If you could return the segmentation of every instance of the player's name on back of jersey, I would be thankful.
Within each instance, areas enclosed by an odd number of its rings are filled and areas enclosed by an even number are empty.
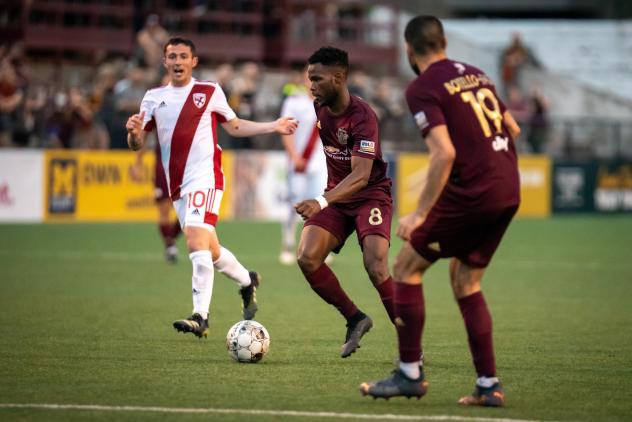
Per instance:
[[[444,83],[444,86],[451,96],[453,95],[467,89],[477,88],[481,85],[487,85],[492,86],[493,84],[489,78],[484,74],[479,74],[477,75],[467,75],[456,78]]]

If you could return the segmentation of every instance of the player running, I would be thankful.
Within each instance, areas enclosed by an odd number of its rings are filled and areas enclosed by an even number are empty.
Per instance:
[[[336,276],[324,261],[331,251],[338,253],[351,233],[355,231],[362,249],[364,265],[371,281],[377,290],[391,321],[393,320],[392,287],[393,283],[388,271],[388,254],[392,211],[391,182],[386,173],[387,165],[382,158],[376,115],[365,101],[349,93],[346,82],[349,69],[348,56],[345,51],[331,47],[323,47],[315,52],[308,60],[308,72],[317,118],[317,125],[325,151],[328,174],[328,183],[324,195],[297,203],[294,208],[306,220],[301,235],[298,251],[298,263],[311,288],[326,302],[337,308],[347,322],[347,331],[341,354],[343,358],[350,356],[360,345],[360,339],[373,325],[371,318],[357,308],[342,288]]]
[[[190,40],[182,38],[171,38],[164,47],[164,63],[170,82],[165,86],[147,91],[141,103],[140,113],[130,117],[126,125],[128,132],[128,146],[135,151],[143,147],[147,133],[155,128],[160,146],[162,162],[166,172],[170,196],[184,232],[193,267],[192,282],[193,314],[189,317],[172,323],[177,331],[192,333],[198,337],[206,337],[208,333],[208,316],[212,293],[215,268],[235,281],[240,287],[244,319],[252,319],[257,309],[255,293],[260,279],[257,273],[246,269],[229,250],[221,246],[215,229],[224,188],[224,176],[221,165],[221,149],[217,142],[216,127],[218,121],[231,136],[244,137],[267,133],[292,134],[297,126],[297,122],[289,118],[280,118],[275,121],[262,123],[239,119],[229,106],[222,88],[217,83],[200,81],[192,77],[192,72],[198,61],[194,45]]]

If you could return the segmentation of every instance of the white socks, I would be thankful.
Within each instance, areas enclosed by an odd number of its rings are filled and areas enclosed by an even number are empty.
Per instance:
[[[298,216],[292,206],[291,212],[287,220],[282,223],[282,243],[284,250],[294,251],[296,242],[296,227],[299,221]]]
[[[485,388],[489,388],[491,387],[495,384],[499,382],[498,378],[496,377],[478,377],[476,383],[479,387]]]
[[[400,370],[410,379],[414,380],[418,379],[421,375],[419,366],[420,362],[415,362],[405,363],[400,361],[399,366]]]
[[[214,277],[214,270],[211,252],[207,250],[193,252],[189,255],[193,266],[192,287],[193,307],[193,313],[198,313],[205,319],[207,319],[212,296]]]
[[[220,256],[216,261],[212,263],[218,271],[235,281],[240,287],[244,287],[250,285],[251,283],[249,272],[237,259],[230,251],[223,247],[220,247]]]

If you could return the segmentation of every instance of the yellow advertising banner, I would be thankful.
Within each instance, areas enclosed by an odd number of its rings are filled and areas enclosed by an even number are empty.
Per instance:
[[[153,179],[154,171],[154,153],[149,151],[143,155],[142,166],[133,172],[133,167],[136,161],[136,153],[129,151],[78,151],[53,150],[45,152],[45,221],[154,221],[157,217],[154,195]]]
[[[517,215],[531,217],[548,217],[551,212],[551,160],[545,156],[519,156],[519,169],[521,181],[521,193],[522,201]],[[426,181],[426,174],[429,160],[427,154],[404,153],[399,155],[397,174],[397,208],[400,215],[412,212],[415,208],[421,191]]]

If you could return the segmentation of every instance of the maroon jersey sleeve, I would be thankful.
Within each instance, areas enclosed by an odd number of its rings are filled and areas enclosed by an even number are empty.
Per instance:
[[[433,92],[428,90],[423,87],[417,87],[417,83],[413,82],[408,88],[406,92],[406,98],[409,108],[420,131],[424,138],[431,129],[437,126],[446,124],[446,120],[440,105],[440,100],[435,96]]]

